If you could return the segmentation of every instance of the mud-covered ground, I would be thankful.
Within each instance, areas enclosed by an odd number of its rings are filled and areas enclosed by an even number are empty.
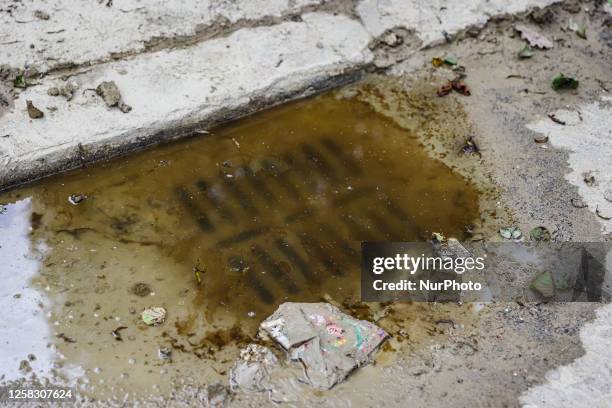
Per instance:
[[[416,52],[411,32],[396,31],[403,41],[374,48],[378,71],[340,93],[358,98],[412,133],[430,157],[448,166],[478,188],[480,217],[473,220],[473,229],[487,240],[500,240],[497,231],[502,226],[518,226],[524,233],[537,226],[546,226],[558,241],[610,241],[610,233],[603,207],[573,205],[572,200],[596,201],[599,188],[584,193],[571,176],[577,161],[570,161],[570,151],[555,146],[554,131],[545,144],[534,141],[542,137],[527,126],[543,120],[559,109],[580,110],[588,104],[599,104],[610,111],[605,98],[612,86],[610,17],[600,3],[565,2],[534,13],[499,18],[480,29],[469,29],[447,44]],[[375,363],[357,370],[348,380],[329,391],[313,391],[300,384],[283,384],[287,406],[361,406],[422,407],[473,406],[515,407],[525,403],[539,406],[587,406],[580,396],[586,389],[604,407],[609,389],[590,377],[611,376],[609,365],[578,367],[572,372],[581,380],[567,382],[554,370],[590,353],[579,336],[581,329],[595,318],[599,304],[527,304],[519,302],[480,305],[431,305],[420,308],[397,306],[397,313],[416,313],[403,321],[411,326],[404,328],[390,316],[368,313],[364,314],[392,333],[392,341],[377,355]],[[128,405],[159,406],[184,406],[202,402],[207,379],[193,374],[193,361],[189,361],[190,375],[182,375],[180,369],[160,387],[173,391],[129,401]],[[551,50],[536,50],[531,58],[519,59],[518,52],[526,45],[512,25],[522,21],[555,43]],[[469,97],[454,92],[441,98],[435,92],[459,72],[450,65],[432,66],[432,58],[453,55],[466,74],[463,80],[470,89]],[[237,393],[227,400],[229,407],[272,405],[270,395]],[[551,79],[560,73],[576,76],[581,83],[576,90],[556,91],[551,88]],[[560,390],[573,389],[574,400],[561,398],[551,405],[537,398],[546,395],[546,385],[556,383]],[[605,162],[592,162],[592,168],[601,184],[610,181]],[[585,116],[586,134],[610,120]],[[462,154],[462,147],[470,136],[478,144],[479,154]],[[570,18],[586,28],[586,40],[567,28]],[[119,400],[97,404],[124,406]],[[356,313],[364,310],[345,306],[347,312]],[[603,154],[612,162],[612,150]],[[529,391],[543,384],[537,393]],[[80,405],[91,405],[86,399]]]

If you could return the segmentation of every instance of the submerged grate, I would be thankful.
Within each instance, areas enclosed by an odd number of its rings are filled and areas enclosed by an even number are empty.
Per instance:
[[[379,163],[379,169],[365,168],[351,153],[351,145],[344,146],[329,137],[298,144],[297,148],[269,156],[249,159],[249,164],[233,167],[227,163],[215,178],[199,179],[193,185],[177,188],[177,194],[209,242],[214,242],[212,250],[221,254],[229,272],[238,272],[245,288],[252,291],[260,301],[270,304],[289,298],[322,281],[344,276],[345,270],[359,268],[359,242],[365,240],[415,240],[418,236],[418,229],[405,210],[378,185],[375,178],[363,176],[369,173],[385,174],[384,163]]]

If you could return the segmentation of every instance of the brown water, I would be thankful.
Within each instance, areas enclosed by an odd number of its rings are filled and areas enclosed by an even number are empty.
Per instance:
[[[212,376],[224,376],[237,347],[254,337],[258,323],[284,301],[335,301],[361,317],[373,318],[371,308],[359,304],[359,242],[363,240],[413,241],[426,239],[433,230],[460,237],[464,228],[478,216],[478,197],[475,188],[424,152],[413,133],[399,127],[363,103],[329,95],[286,105],[184,141],[45,180],[32,186],[0,195],[6,210],[0,217],[0,262],[3,302],[15,318],[2,323],[0,339],[5,346],[0,362],[7,380],[19,377],[18,364],[30,353],[35,353],[34,372],[79,383],[95,396],[112,389],[135,393],[169,390],[172,385],[166,378],[192,374],[205,381]],[[163,306],[169,311],[165,324],[147,328],[138,315],[147,306]],[[172,362],[158,359],[157,349],[169,345],[173,350]],[[66,200],[70,194],[86,194],[89,198],[75,207]],[[110,334],[120,327],[121,341]]]

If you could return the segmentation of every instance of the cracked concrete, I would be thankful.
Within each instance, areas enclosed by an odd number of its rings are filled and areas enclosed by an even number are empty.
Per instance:
[[[476,24],[483,24],[494,15],[523,11],[529,8],[549,4],[551,0],[524,0],[512,2],[474,0],[459,9],[450,1],[423,6],[416,2],[404,2],[363,0],[356,3],[357,16],[344,14],[355,5],[350,1],[294,0],[254,1],[250,0],[218,1],[187,1],[176,4],[160,1],[145,4],[135,0],[113,1],[109,8],[103,3],[74,0],[53,0],[42,4],[28,1],[19,1],[2,6],[0,40],[0,61],[7,61],[13,70],[28,68],[30,87],[23,91],[13,90],[16,100],[8,101],[5,115],[0,114],[0,189],[99,159],[109,157],[153,143],[186,135],[197,126],[204,128],[295,97],[307,95],[359,77],[354,73],[368,68],[375,59],[368,47],[374,38],[396,27],[419,36],[419,46],[428,46],[440,42],[444,32],[452,34]],[[116,81],[126,103],[134,109],[126,115],[106,109],[89,90],[108,80]],[[48,97],[47,91],[72,75],[81,85],[70,102]],[[44,118],[30,122],[25,113],[25,100],[31,100],[46,113]],[[387,52],[377,59],[376,67],[384,67],[409,57],[411,52],[395,56]],[[316,10],[319,6],[325,11],[301,14],[304,10]],[[44,75],[36,80],[36,72]]]
[[[150,45],[168,39],[193,36],[201,32],[217,32],[215,25],[229,26],[243,20],[256,21],[265,18],[280,18],[285,15],[298,12],[305,7],[319,4],[322,0],[282,0],[260,1],[241,0],[205,1],[190,0],[182,2],[125,0],[114,1],[110,7],[95,1],[67,0],[54,0],[41,3],[32,1],[14,2],[0,7],[5,12],[0,14],[0,60],[14,68],[35,67],[41,74],[64,66],[84,65],[142,52]],[[34,16],[37,9],[47,13],[50,19],[44,20]]]

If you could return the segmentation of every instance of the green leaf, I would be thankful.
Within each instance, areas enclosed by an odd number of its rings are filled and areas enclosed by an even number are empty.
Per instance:
[[[528,45],[526,45],[518,54],[519,58],[523,59],[530,58],[535,54],[535,50],[531,47]]]
[[[27,86],[25,78],[23,74],[19,74],[15,77],[14,82],[14,86],[17,88],[26,88]]]
[[[542,272],[535,276],[531,283],[530,287],[541,295],[546,298],[552,298],[555,293],[555,286],[553,277],[551,272]]]
[[[552,84],[553,89],[557,90],[566,89],[575,89],[579,86],[579,81],[574,77],[567,77],[563,74],[559,74],[558,76],[553,79]]]
[[[550,241],[551,237],[551,235],[547,228],[543,227],[539,227],[533,228],[530,232],[530,236],[531,240],[536,241],[541,241],[546,242]]]

